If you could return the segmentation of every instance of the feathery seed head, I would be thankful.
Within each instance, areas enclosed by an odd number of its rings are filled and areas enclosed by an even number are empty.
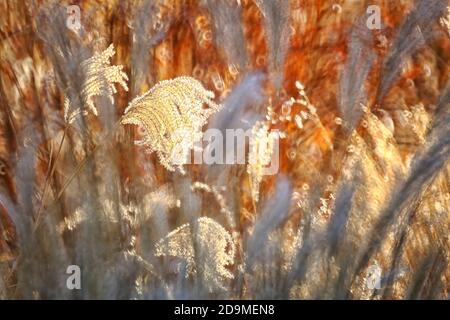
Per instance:
[[[113,43],[107,49],[100,53],[97,53],[81,63],[81,68],[83,76],[83,85],[81,93],[83,106],[71,111],[72,106],[68,98],[65,99],[64,108],[64,116],[66,123],[72,123],[79,114],[87,114],[89,111],[98,116],[98,112],[94,104],[93,99],[94,96],[103,96],[108,97],[112,104],[115,101],[113,96],[117,91],[115,87],[115,83],[119,83],[128,92],[128,87],[126,82],[128,78],[125,72],[122,71],[123,67],[122,65],[110,66],[110,59],[115,53]]]
[[[174,171],[176,165],[182,174],[184,171],[182,165],[189,152],[202,137],[202,129],[210,115],[218,111],[220,107],[212,101],[214,93],[205,89],[200,82],[190,77],[182,76],[174,79],[161,81],[143,95],[132,100],[126,109],[121,121],[122,124],[131,124],[140,126],[145,132],[145,139],[136,143],[147,146],[151,152],[156,152],[162,165],[170,171]],[[210,108],[203,108],[204,103]]]
[[[168,234],[156,244],[156,256],[171,256],[183,259],[186,263],[187,276],[200,272],[210,290],[219,288],[223,288],[222,282],[228,279],[233,279],[233,274],[225,267],[234,263],[235,247],[232,237],[221,225],[212,219],[207,217],[202,217],[197,220],[196,235],[192,234],[190,224],[185,224],[176,229]],[[196,259],[195,254],[200,255],[202,259]],[[196,266],[196,261],[202,263]],[[194,241],[196,241],[196,245],[194,250]]]

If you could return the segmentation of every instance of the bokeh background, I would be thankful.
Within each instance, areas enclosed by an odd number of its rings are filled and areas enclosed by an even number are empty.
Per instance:
[[[448,299],[450,286],[449,241],[449,101],[450,15],[447,0],[354,1],[246,0],[76,1],[0,1],[0,298],[111,298],[115,299],[244,298]],[[215,101],[223,105],[223,110],[209,120],[209,128],[251,128],[258,121],[282,132],[279,174],[261,177],[246,165],[188,165],[185,174],[167,171],[154,154],[132,142],[146,133],[136,127],[117,124],[130,101],[161,81],[183,75],[193,77],[215,93]],[[81,62],[112,45],[116,49],[110,65],[121,65],[128,76],[128,91],[117,85],[113,103],[104,97],[94,99],[99,115],[84,115],[72,125],[63,120],[64,99],[83,90]],[[66,289],[67,265],[79,265],[82,271],[82,290]],[[80,7],[80,29],[74,31],[66,26],[68,5]],[[380,8],[381,29],[370,30],[366,23],[370,4]],[[380,270],[379,286],[368,286],[369,270]],[[199,217],[211,218],[222,227],[212,226]]]

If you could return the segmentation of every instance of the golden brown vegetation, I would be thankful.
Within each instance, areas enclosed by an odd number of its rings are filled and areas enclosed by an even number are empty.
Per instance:
[[[450,116],[448,0],[365,1],[235,0],[76,1],[81,10],[81,29],[74,31],[66,27],[68,1],[0,1],[0,298],[14,299],[95,298],[134,299],[171,298],[243,298],[448,299],[450,292],[450,165]],[[185,156],[207,127],[251,129],[259,134],[258,144],[270,139],[270,130],[280,129],[280,172],[274,176],[260,175],[264,162],[245,165],[186,165],[175,171],[178,159]],[[68,290],[66,283],[68,265],[80,265],[82,272],[82,290]],[[368,30],[366,8],[373,3],[381,8],[382,29]],[[369,272],[375,267],[381,270],[380,288],[368,287]],[[140,139],[145,147],[133,143]]]

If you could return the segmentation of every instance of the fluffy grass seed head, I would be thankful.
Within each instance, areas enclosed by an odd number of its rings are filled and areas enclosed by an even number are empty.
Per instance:
[[[132,100],[126,109],[121,121],[122,124],[132,124],[140,126],[145,132],[144,139],[135,143],[147,146],[151,152],[156,152],[162,165],[170,171],[175,171],[175,167],[179,168],[180,172],[185,173],[182,166],[187,158],[189,152],[202,137],[202,129],[210,115],[218,111],[220,107],[213,102],[214,93],[205,89],[199,81],[191,77],[184,76],[161,81],[143,95]],[[205,103],[209,108],[203,108]]]
[[[187,276],[194,274],[200,269],[205,284],[212,290],[219,288],[223,288],[223,281],[233,278],[233,274],[225,267],[234,263],[235,249],[234,243],[230,234],[221,225],[211,218],[206,217],[202,217],[197,220],[198,227],[196,235],[191,235],[191,225],[186,223],[168,234],[157,243],[155,247],[156,256],[169,256],[181,258],[186,262],[186,266]],[[200,256],[195,258],[194,244],[193,240],[197,240],[197,249]]]
[[[443,28],[444,28],[450,38],[450,6],[448,7],[447,8],[447,15],[445,17],[441,17],[440,19],[440,23]]]
[[[66,97],[64,104],[64,115],[65,121],[69,123],[73,122],[80,113],[87,114],[90,110],[94,115],[98,115],[98,112],[94,104],[93,99],[94,96],[104,96],[109,98],[112,104],[115,101],[113,96],[117,91],[114,84],[119,83],[128,92],[128,87],[126,82],[128,78],[125,72],[122,71],[123,67],[122,65],[110,65],[110,59],[115,53],[113,43],[107,49],[102,52],[98,53],[82,62],[81,66],[83,77],[83,85],[81,93],[83,107],[71,111],[71,102]]]
[[[247,173],[249,174],[251,182],[252,198],[257,202],[259,198],[259,187],[265,172],[265,167],[270,164],[274,150],[274,142],[278,137],[276,132],[270,132],[267,124],[259,122],[257,122],[252,129],[252,133],[249,145],[249,162],[247,166]]]

